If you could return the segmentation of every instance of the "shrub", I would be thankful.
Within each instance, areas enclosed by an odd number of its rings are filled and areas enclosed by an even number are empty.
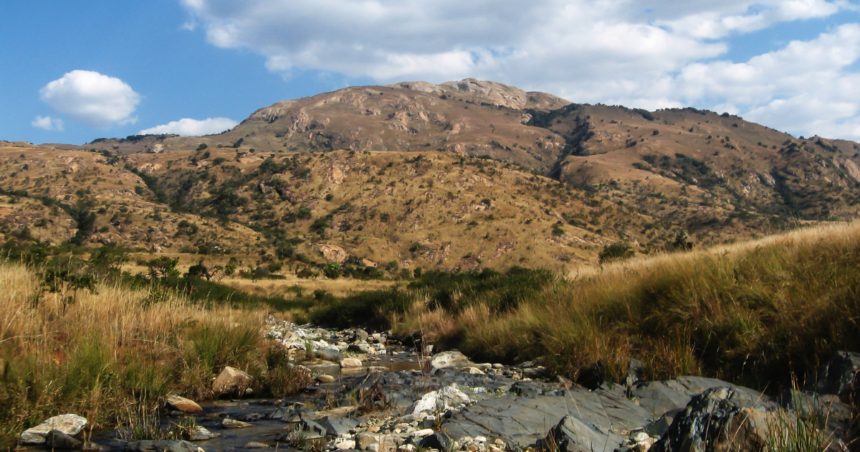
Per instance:
[[[621,242],[617,242],[612,244],[604,246],[603,250],[598,255],[600,264],[608,263],[614,261],[627,259],[634,256],[635,252],[628,243]]]

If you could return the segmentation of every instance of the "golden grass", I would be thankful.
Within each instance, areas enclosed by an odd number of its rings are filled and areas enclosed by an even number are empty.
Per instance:
[[[746,243],[681,254],[669,254],[636,259],[595,270],[586,269],[545,286],[542,294],[520,302],[517,308],[496,314],[479,301],[460,313],[444,311],[426,303],[414,306],[400,321],[399,331],[422,329],[443,346],[454,346],[479,359],[514,361],[542,356],[556,371],[574,378],[597,368],[608,378],[623,378],[628,360],[635,357],[645,362],[650,378],[668,378],[685,374],[706,374],[762,388],[794,372],[803,376],[837,351],[858,349],[860,310],[860,222],[805,229]]]
[[[74,303],[62,303],[66,294],[41,295],[36,272],[19,265],[0,264],[0,450],[11,444],[11,436],[48,417],[66,412],[75,412],[85,416],[93,423],[114,424],[129,407],[143,402],[158,405],[169,392],[182,393],[198,399],[211,397],[211,377],[227,365],[241,368],[254,375],[261,390],[268,379],[278,378],[286,386],[289,381],[301,382],[283,367],[285,361],[275,349],[267,356],[268,344],[263,342],[262,333],[266,310],[244,311],[223,307],[205,308],[169,293],[157,290],[130,290],[117,285],[98,285],[96,294],[80,290]]]

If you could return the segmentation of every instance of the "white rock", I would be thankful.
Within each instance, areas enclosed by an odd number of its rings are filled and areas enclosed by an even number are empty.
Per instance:
[[[340,450],[344,450],[355,449],[356,443],[354,440],[345,440],[335,445],[336,449]]]
[[[438,412],[443,412],[463,404],[469,404],[471,401],[468,396],[459,390],[453,385],[426,394],[419,400],[413,404],[409,411],[413,415],[425,412],[432,414]]]
[[[81,432],[86,426],[88,422],[86,418],[73,414],[66,414],[52,417],[44,421],[40,424],[23,432],[20,439],[22,444],[41,444],[45,443],[47,434],[52,430],[58,430],[70,436],[74,436]]]
[[[423,430],[418,430],[412,433],[413,436],[420,437],[422,438],[434,434],[434,430],[430,429],[421,429]]]

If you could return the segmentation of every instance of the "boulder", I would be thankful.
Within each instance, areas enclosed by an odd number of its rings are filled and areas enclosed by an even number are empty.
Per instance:
[[[124,450],[127,452],[204,452],[203,449],[187,441],[177,441],[161,440],[159,441],[138,441],[127,443]]]
[[[240,395],[242,394],[250,387],[252,378],[246,373],[240,370],[227,366],[222,371],[213,383],[213,391],[218,394],[236,393]]]
[[[761,399],[752,398],[748,393],[729,387],[716,387],[708,390],[692,398],[684,411],[676,416],[667,433],[651,447],[650,452],[697,452],[706,450],[727,451],[748,451],[761,450],[766,446],[768,427],[766,406]]]
[[[46,437],[46,445],[52,449],[68,450],[77,449],[81,449],[83,445],[82,441],[81,441],[58,430],[51,430]]]
[[[430,359],[430,366],[433,370],[445,368],[449,368],[460,369],[468,367],[475,367],[475,364],[470,361],[465,355],[458,351],[448,351],[446,352],[442,352],[435,355]]]
[[[167,404],[176,410],[180,411],[184,413],[198,413],[204,410],[195,402],[189,399],[176,395],[172,395],[167,397]]]
[[[340,367],[343,368],[347,368],[362,367],[362,363],[359,359],[355,358],[345,358],[340,361]]]
[[[66,414],[52,417],[44,421],[40,424],[23,432],[20,439],[22,444],[45,444],[48,433],[54,430],[58,431],[70,436],[74,436],[81,432],[87,424],[87,419],[77,415],[71,414]]]

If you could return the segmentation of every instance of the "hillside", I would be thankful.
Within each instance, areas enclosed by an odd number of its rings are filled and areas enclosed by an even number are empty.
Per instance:
[[[383,266],[391,275],[402,269],[464,269],[521,265],[561,270],[597,262],[597,254],[605,245],[623,240],[641,253],[692,245],[712,245],[761,236],[803,224],[857,218],[860,195],[860,146],[852,142],[818,138],[798,139],[734,116],[692,109],[649,111],[614,106],[573,104],[550,94],[528,92],[501,84],[470,79],[438,85],[414,81],[381,87],[355,87],[272,105],[257,111],[230,132],[202,137],[158,135],[96,140],[85,146],[4,143],[0,153],[0,187],[5,195],[0,208],[6,234],[27,228],[35,239],[129,246],[169,253],[242,256],[258,262],[338,263],[363,269]]]

